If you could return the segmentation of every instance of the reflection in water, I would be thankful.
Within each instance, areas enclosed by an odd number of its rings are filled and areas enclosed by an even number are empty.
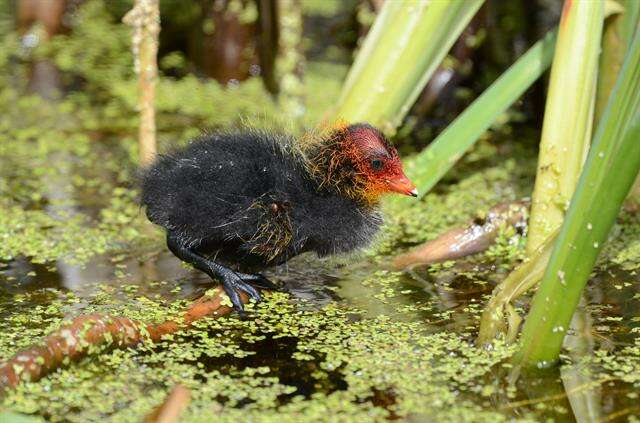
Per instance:
[[[562,381],[575,418],[578,423],[599,421],[602,419],[600,383],[594,380],[593,374],[580,367],[579,365],[573,366],[564,366],[560,369]],[[572,319],[570,331],[565,338],[563,347],[567,350],[572,361],[576,362],[582,357],[592,355],[594,351],[595,341],[592,335],[592,317],[585,307],[586,302],[583,296],[579,306]]]
[[[71,181],[73,157],[68,151],[63,149],[50,154],[50,166],[58,171],[42,180],[47,199],[47,205],[45,209],[52,217],[63,220],[72,218],[79,213],[74,198],[74,186]],[[63,287],[75,291],[88,281],[97,282],[107,279],[109,274],[107,269],[99,263],[90,263],[86,266],[73,266],[62,260],[56,260],[56,267],[60,275]]]
[[[630,331],[636,321],[640,288],[640,278],[638,274],[631,274],[615,269],[609,269],[598,272],[588,286],[583,299],[572,321],[564,345],[567,355],[561,367],[518,374],[501,367],[495,369],[484,379],[485,389],[492,386],[491,408],[500,409],[516,418],[534,410],[539,417],[560,421],[590,422],[615,420],[625,410],[625,414],[638,412],[633,385],[614,379],[593,364],[585,364],[581,359],[593,356],[595,351],[614,351],[633,342],[634,336]],[[503,276],[497,275],[490,265],[476,264],[472,260],[458,262],[454,267],[433,276],[424,269],[410,273],[412,283],[425,286],[423,293],[430,292],[436,303],[435,310],[454,310],[448,321],[441,324],[443,328],[461,331],[478,321],[467,311],[470,304],[486,295]],[[475,274],[474,278],[467,278],[470,273]],[[477,401],[472,395],[469,399]]]

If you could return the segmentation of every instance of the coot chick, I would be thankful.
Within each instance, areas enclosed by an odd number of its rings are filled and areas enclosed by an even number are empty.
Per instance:
[[[260,296],[256,288],[274,288],[273,284],[260,274],[251,273],[269,266],[281,264],[300,253],[312,251],[321,256],[344,253],[368,246],[383,223],[377,206],[381,195],[392,192],[416,196],[416,188],[405,175],[397,152],[379,130],[365,123],[334,128],[325,136],[312,136],[299,141],[290,136],[252,130],[209,134],[193,141],[186,148],[157,158],[142,174],[142,201],[150,221],[166,229],[168,248],[179,258],[221,282],[236,310],[242,313],[243,305],[238,294],[241,290],[259,302]]]

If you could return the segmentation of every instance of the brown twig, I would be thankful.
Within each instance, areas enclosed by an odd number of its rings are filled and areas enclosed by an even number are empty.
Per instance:
[[[155,88],[158,74],[157,65],[158,39],[160,29],[159,0],[135,0],[135,6],[123,17],[123,22],[133,27],[134,31],[132,41],[136,72],[139,78],[139,103],[140,119],[139,136],[140,162],[142,166],[147,165],[152,162],[157,153],[156,140],[155,111],[154,105],[155,99]]]
[[[178,384],[172,390],[162,404],[157,408],[145,419],[145,423],[173,423],[178,422],[180,416],[189,403],[191,394],[189,389],[182,385]]]
[[[223,303],[222,291],[218,290],[217,296],[203,296],[190,305],[184,314],[182,322],[168,321],[158,324],[149,324],[125,317],[113,316],[97,313],[79,316],[42,340],[42,343],[30,347],[17,353],[10,359],[0,365],[0,392],[14,388],[22,381],[36,381],[70,361],[77,360],[102,349],[98,347],[125,348],[132,347],[146,340],[157,342],[164,336],[188,327],[194,322],[205,317],[212,316],[219,317],[229,313],[234,309]],[[246,295],[240,294],[243,302],[248,300]]]
[[[305,111],[303,74],[304,76],[305,59],[303,49],[303,27],[302,6],[300,0],[277,0],[277,10],[280,25],[279,29],[278,52],[276,59],[276,70],[279,86],[279,100],[281,107],[286,114],[296,119],[301,117]]]

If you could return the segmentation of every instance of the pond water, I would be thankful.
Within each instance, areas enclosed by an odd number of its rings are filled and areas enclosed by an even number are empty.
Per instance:
[[[640,415],[640,216],[636,209],[622,212],[568,333],[560,367],[522,372],[509,361],[516,349],[498,341],[488,351],[474,346],[480,315],[493,289],[523,257],[523,236],[505,229],[488,251],[466,259],[399,272],[389,269],[394,255],[468,221],[496,204],[517,200],[531,193],[537,152],[521,139],[533,136],[504,125],[474,147],[431,193],[418,202],[409,199],[387,210],[388,225],[375,248],[356,257],[322,260],[305,255],[265,274],[283,287],[283,292],[265,293],[263,303],[249,306],[246,320],[234,315],[204,320],[155,344],[147,342],[125,350],[102,349],[43,378],[3,393],[1,410],[52,421],[140,421],[163,401],[177,383],[191,389],[191,401],[183,417],[185,421],[381,421],[398,418],[409,421],[637,421]],[[179,317],[187,305],[212,287],[207,277],[186,268],[165,249],[162,233],[147,222],[137,203],[135,185],[135,80],[115,81],[89,80],[88,86],[103,96],[99,107],[90,107],[95,98],[76,92],[58,103],[43,103],[5,85],[0,101],[6,111],[0,118],[0,361],[37,342],[68,319],[96,311],[156,323]],[[266,98],[259,81],[248,81],[233,91],[191,78],[177,81],[162,78],[159,87],[173,95],[158,102],[159,139],[164,149],[198,134],[201,127],[232,127],[240,112],[259,116],[267,106],[257,100]],[[323,97],[314,116],[320,116],[337,96],[340,77],[347,68],[309,63],[309,80]],[[524,317],[528,302],[526,297],[515,305]]]
[[[492,352],[477,351],[473,345],[482,306],[505,270],[472,258],[436,270],[421,268],[404,274],[385,270],[386,257],[362,258],[339,263],[304,256],[268,273],[269,278],[283,285],[287,295],[270,296],[243,321],[234,315],[215,321],[206,319],[195,327],[156,345],[145,345],[138,351],[106,351],[69,366],[53,375],[6,394],[5,408],[54,420],[108,419],[137,421],[159,403],[173,384],[179,382],[193,389],[193,401],[186,414],[196,421],[215,415],[224,420],[241,416],[293,420],[304,417],[328,420],[343,418],[404,419],[415,421],[458,417],[472,420],[521,419],[565,421],[624,421],[640,412],[638,397],[638,320],[640,276],[613,267],[594,274],[566,341],[567,352],[562,366],[548,370],[523,373],[516,377],[508,359],[512,351],[501,345]],[[0,275],[2,358],[36,340],[59,323],[60,319],[95,310],[156,319],[149,308],[168,307],[179,299],[192,300],[208,289],[208,278],[182,266],[159,242],[143,250],[97,256],[80,266],[64,262],[35,264],[21,257],[3,265]]]

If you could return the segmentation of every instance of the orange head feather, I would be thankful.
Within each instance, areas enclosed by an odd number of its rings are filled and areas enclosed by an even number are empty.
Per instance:
[[[341,122],[334,126],[322,136],[320,142],[311,147],[311,152],[308,156],[308,165],[311,172],[321,180],[321,186],[331,186],[348,196],[358,200],[362,200],[368,204],[376,204],[382,194],[394,192],[408,195],[417,196],[417,191],[412,182],[405,176],[400,159],[396,150],[379,130],[368,124],[364,123],[349,125]]]

